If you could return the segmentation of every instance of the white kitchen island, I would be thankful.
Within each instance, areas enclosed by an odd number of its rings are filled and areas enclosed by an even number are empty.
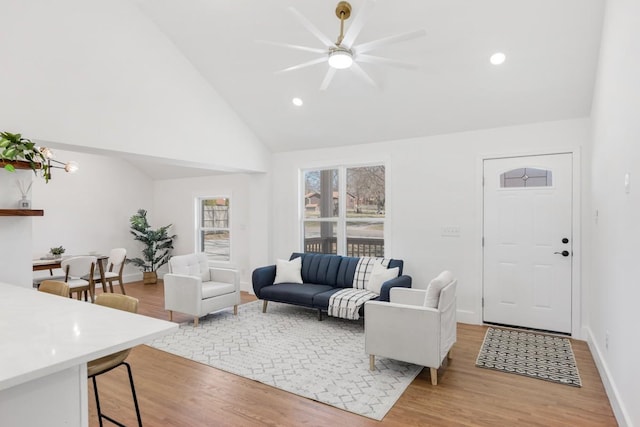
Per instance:
[[[87,362],[143,343],[177,328],[177,324],[76,300],[48,294],[0,282],[0,426],[88,426]],[[135,380],[135,364],[132,368]]]

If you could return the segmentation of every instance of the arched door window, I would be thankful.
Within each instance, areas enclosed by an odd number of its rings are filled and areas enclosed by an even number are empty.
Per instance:
[[[518,168],[505,172],[500,175],[500,188],[533,187],[547,187],[552,185],[552,171],[548,170],[532,168]]]

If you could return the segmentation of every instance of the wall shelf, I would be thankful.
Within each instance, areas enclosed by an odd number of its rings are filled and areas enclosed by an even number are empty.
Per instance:
[[[0,168],[4,168],[5,165],[9,164],[13,165],[15,169],[20,169],[31,170],[31,168],[28,162],[24,161],[16,160],[17,161],[0,160]]]
[[[24,209],[0,209],[0,216],[44,216],[44,210]]]

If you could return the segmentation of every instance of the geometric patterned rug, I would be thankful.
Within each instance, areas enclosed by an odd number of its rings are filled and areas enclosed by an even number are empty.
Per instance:
[[[177,331],[150,342],[149,346],[189,359],[357,414],[378,420],[382,419],[421,370],[420,366],[384,358],[376,358],[376,371],[369,371],[369,358],[364,351],[364,327],[363,318],[357,321],[326,317],[321,321],[317,321],[317,311],[269,301],[267,313],[262,313],[262,301],[239,305],[239,312],[236,317],[228,310],[210,314],[200,319],[199,327],[193,328],[193,322],[181,324]]]
[[[476,366],[495,370],[527,376],[577,387],[582,386],[571,345],[570,339],[536,333],[495,328],[490,327],[487,331],[482,347],[476,361]]]

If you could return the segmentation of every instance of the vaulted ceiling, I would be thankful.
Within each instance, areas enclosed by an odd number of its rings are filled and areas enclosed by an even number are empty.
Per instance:
[[[355,44],[359,44],[413,30],[424,29],[426,36],[385,46],[369,53],[415,64],[419,69],[402,69],[383,64],[361,63],[362,68],[377,83],[375,88],[349,69],[337,71],[329,87],[321,92],[320,86],[328,68],[327,62],[280,74],[276,71],[317,58],[322,55],[256,42],[262,40],[323,48],[322,43],[308,31],[288,8],[293,7],[333,41],[339,35],[339,21],[335,14],[336,1],[248,0],[133,0],[211,84],[261,140],[275,152],[381,141],[589,116],[600,41],[603,10],[603,0],[484,0],[377,0]],[[344,24],[347,30],[363,6],[365,0],[352,0],[352,17]],[[498,51],[506,53],[506,61],[500,66],[490,65],[489,56]],[[295,97],[301,98],[305,105],[296,108],[290,101]]]

